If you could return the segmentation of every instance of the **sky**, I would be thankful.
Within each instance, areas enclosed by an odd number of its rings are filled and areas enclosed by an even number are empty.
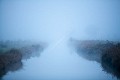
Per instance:
[[[97,40],[95,39],[104,40],[120,40],[120,35],[119,37],[120,31],[120,0],[0,0],[0,40],[39,40],[49,42],[58,40],[65,36],[69,38],[71,37],[77,39],[88,39]]]
[[[112,78],[102,71],[101,66],[97,64],[94,63],[96,62],[90,62],[81,58],[76,54],[72,54],[71,48],[69,51],[69,45],[65,44],[67,43],[68,39],[72,38],[80,40],[115,40],[120,41],[120,35],[119,37],[120,31],[120,0],[0,0],[0,40],[29,40],[42,41],[50,43],[53,42],[53,44],[48,46],[48,48],[42,53],[40,58],[32,58],[29,60],[25,62],[25,70],[11,74],[8,74],[6,78],[9,80],[11,78],[15,79],[15,77],[22,80],[23,78],[27,78],[32,79],[35,77],[35,79],[45,77],[45,78],[54,77],[58,77],[63,76],[71,78],[71,77],[88,78],[93,78],[98,79],[100,75],[101,80],[108,80],[113,79],[113,75]],[[26,76],[30,76],[31,77],[26,77]]]

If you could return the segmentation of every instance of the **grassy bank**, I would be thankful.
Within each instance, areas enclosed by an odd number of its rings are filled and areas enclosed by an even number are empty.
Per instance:
[[[29,42],[25,41],[5,41],[7,42],[3,41],[5,42],[0,41],[0,77],[4,76],[8,71],[14,71],[20,69],[22,67],[22,63],[21,60],[24,59],[28,59],[33,56],[38,56],[39,52],[38,51],[40,51],[40,52],[43,51],[44,47],[42,43],[42,45],[39,43],[40,44],[31,42],[27,41]]]
[[[72,43],[75,48],[76,52],[81,56],[89,60],[96,61],[100,63],[104,70],[105,71],[114,75],[118,78],[120,78],[120,42],[107,41],[93,40],[85,40],[81,41],[77,40],[72,40]]]

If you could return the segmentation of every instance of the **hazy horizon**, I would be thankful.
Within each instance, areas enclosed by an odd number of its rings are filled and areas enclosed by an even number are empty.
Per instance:
[[[120,41],[120,0],[0,0],[0,36],[1,46],[0,53],[2,53],[1,58],[0,64],[4,65],[0,68],[1,70],[0,75],[0,79],[7,80],[45,80],[83,80],[117,80],[116,76],[120,74],[115,71],[119,68],[115,65],[120,63],[119,55],[120,51],[120,43],[116,44],[107,42],[100,42],[94,44],[94,41],[86,42],[77,42],[77,40],[101,40]],[[12,61],[16,63],[15,59],[19,60],[16,58],[20,56],[14,55],[10,55],[16,53],[16,50],[21,53],[25,51],[25,55],[30,59],[24,60],[21,59],[19,64],[15,64],[15,65],[11,67]],[[19,43],[28,43],[21,40],[39,41],[42,43],[40,44],[36,43],[29,45],[25,45],[21,48],[17,48],[10,45],[19,46]],[[36,52],[32,54],[38,57],[30,57],[32,50]],[[42,51],[37,53],[36,50],[39,46]],[[2,42],[7,40],[13,40],[10,42],[4,43]],[[20,65],[23,64],[21,71],[16,69],[22,66]],[[10,53],[8,57],[6,54],[4,57],[4,53]],[[116,67],[117,69],[113,70],[112,71],[111,66],[112,68]],[[16,40],[20,40],[16,45]],[[82,47],[85,48],[82,51]],[[106,54],[110,52],[112,54]],[[110,50],[111,51],[107,51],[107,49]],[[109,62],[108,64],[103,64]],[[68,40],[71,39],[71,42]],[[9,69],[9,65],[11,66]],[[83,53],[86,52],[87,54]]]
[[[119,6],[120,2],[119,0],[112,1],[112,0],[107,1],[109,0],[104,1],[104,0],[97,1],[91,0],[92,1],[84,0],[79,1],[75,0],[61,0],[57,1],[53,0],[49,1],[49,0],[40,1],[34,0],[36,1],[29,0],[31,1],[26,0],[26,1],[21,0],[21,1],[14,0],[8,1],[10,0],[1,0],[0,3],[0,40],[39,40],[48,42],[55,41],[56,41],[62,38],[61,37],[65,36],[72,37],[76,39],[86,39],[113,40],[120,40],[119,34],[120,34],[120,9],[119,11],[120,5]]]

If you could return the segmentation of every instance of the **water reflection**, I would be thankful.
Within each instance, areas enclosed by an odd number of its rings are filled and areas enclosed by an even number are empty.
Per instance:
[[[24,65],[24,70],[19,71],[12,73],[10,73],[3,78],[3,79],[7,80],[11,79],[22,80],[31,80],[29,79],[38,80],[90,80],[113,80],[111,76],[106,75],[101,69],[99,65],[95,62],[89,61],[84,59],[80,57],[76,54],[74,54],[74,50],[73,52],[69,47],[71,46],[67,44],[68,42],[68,38],[64,38],[64,39],[57,40],[57,41],[50,44],[42,53],[40,57],[30,58],[30,59],[26,61],[24,60],[23,62],[25,66]],[[99,77],[100,76],[102,77]]]
[[[10,69],[5,69],[8,70],[7,74],[2,78],[5,80],[10,80],[8,79],[15,80],[28,80],[32,79],[37,80],[72,80],[107,80],[115,80],[110,76],[105,74],[102,70],[99,64],[95,62],[86,60],[88,58],[85,59],[81,57],[80,58],[77,54],[76,55],[74,50],[72,50],[74,46],[71,46],[71,49],[69,44],[68,43],[69,39],[65,37],[65,38],[58,40],[57,41],[52,43],[43,51],[44,48],[42,48],[42,50],[40,46],[40,50],[38,53],[35,51],[39,49],[33,48],[36,46],[29,46],[29,48],[25,46],[25,47],[20,48],[23,53],[22,52],[22,63],[20,59],[19,61],[24,65],[23,67],[21,66],[21,68],[25,68],[20,70],[19,70],[20,68],[16,71],[14,72],[11,71],[11,68],[13,68],[16,66],[11,67]],[[32,58],[29,56],[35,56],[35,55],[39,57],[36,57]],[[89,57],[92,61],[92,55],[91,55]],[[42,55],[41,53],[40,58],[38,54],[40,54],[42,51]],[[31,53],[31,50],[35,52]],[[23,55],[24,52],[25,55]],[[27,59],[29,60],[24,60]],[[30,48],[30,52],[29,50]],[[28,53],[28,57],[27,55]],[[95,58],[94,60],[96,60]],[[87,53],[86,54],[87,56]],[[84,58],[84,55],[83,56]],[[20,67],[19,65],[18,66]],[[100,76],[102,77],[99,77]]]
[[[27,45],[25,41],[25,43],[21,41],[18,42],[14,41],[16,42],[12,41],[8,41],[6,42],[0,42],[0,80],[1,80],[3,76],[7,74],[8,72],[12,72],[17,71],[21,69],[22,69],[23,65],[22,60],[26,60],[31,58],[32,57],[40,56],[40,54],[44,49],[45,47],[39,44],[35,44],[31,43],[33,44],[29,43],[29,45],[27,42]]]
[[[80,56],[88,60],[95,61],[101,64],[101,67],[104,69],[102,70],[118,78],[119,80],[120,78],[120,43],[118,42],[103,41],[95,40],[86,40],[82,41],[78,40],[74,40],[72,39],[71,41],[75,49],[75,50],[79,56]]]

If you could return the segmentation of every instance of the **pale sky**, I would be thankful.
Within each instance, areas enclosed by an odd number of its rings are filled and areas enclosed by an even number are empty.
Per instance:
[[[120,0],[1,0],[0,3],[0,39],[7,40],[16,40],[20,39],[23,40],[27,39],[36,40],[51,41],[60,39],[61,37],[66,35],[77,39],[103,39],[108,40],[106,39],[115,40],[120,40],[120,35],[119,37],[120,31]]]

